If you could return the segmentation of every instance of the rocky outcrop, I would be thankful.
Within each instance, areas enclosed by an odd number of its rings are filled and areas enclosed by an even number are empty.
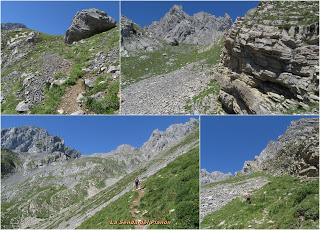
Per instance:
[[[259,171],[264,171],[276,175],[280,175],[287,174],[296,176],[317,177],[319,176],[319,119],[304,118],[291,123],[286,132],[275,141],[271,141],[258,157],[257,155],[253,161],[246,161],[242,170],[242,172],[246,174]]]
[[[162,43],[157,39],[151,36],[151,34],[147,31],[141,28],[137,24],[133,22],[125,16],[121,16],[121,36],[122,52],[122,56],[127,56],[130,54],[128,53],[133,53],[137,51],[151,51],[156,50],[161,47],[162,47]]]
[[[24,127],[1,129],[1,149],[7,149],[13,152],[20,154],[29,155],[27,154],[33,155],[44,156],[50,154],[59,155],[59,157],[72,158],[76,158],[80,157],[80,153],[77,151],[66,146],[61,138],[56,136],[51,136],[45,129],[28,126]]]
[[[293,111],[317,112],[319,100],[319,85],[318,81],[319,73],[319,33],[318,2],[283,2],[265,1],[259,3],[257,8],[249,11],[245,17],[239,17],[235,23],[225,36],[225,44],[222,56],[222,65],[217,74],[217,78],[220,82],[222,89],[220,95],[220,100],[228,113],[253,114],[287,113]]]
[[[104,12],[100,10],[92,8],[94,9],[87,9],[79,11],[74,17],[71,25],[66,32],[65,37],[65,43],[71,44],[76,41],[93,36],[93,35],[104,32],[113,28],[116,27],[116,23],[113,18],[109,16]]]
[[[207,184],[208,184],[224,180],[229,178],[233,175],[229,172],[230,173],[225,173],[218,171],[209,172],[205,169],[201,169],[200,172],[200,181],[202,185]]]
[[[185,13],[181,6],[174,5],[164,17],[143,29],[133,22],[124,16],[121,18],[122,32],[122,38],[123,56],[127,56],[135,52],[143,50],[146,51],[154,51],[166,45],[176,46],[181,43],[204,46],[211,44],[220,39],[223,35],[224,31],[230,28],[232,24],[230,16],[226,14],[224,17],[217,17],[208,13],[202,12],[197,13],[191,16]]]
[[[173,44],[182,43],[200,45],[207,45],[211,44],[222,37],[224,31],[230,28],[232,24],[232,21],[229,15],[227,14],[223,17],[216,17],[208,13],[202,12],[197,13],[191,16],[187,14],[183,11],[182,6],[174,5],[165,15],[161,20],[157,22],[153,22],[147,29],[153,36],[163,39],[163,40]]]
[[[21,28],[25,28],[23,29],[27,28],[26,25],[25,25],[21,23],[1,23],[1,30],[13,30]]]

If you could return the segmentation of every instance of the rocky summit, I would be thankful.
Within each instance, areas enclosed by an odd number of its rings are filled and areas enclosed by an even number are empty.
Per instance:
[[[227,14],[223,17],[217,17],[208,13],[202,12],[197,13],[191,16],[184,12],[182,6],[174,5],[164,16],[160,21],[154,22],[146,29],[154,36],[162,39],[173,45],[176,45],[180,43],[183,43],[199,45],[207,45],[211,44],[217,40],[222,37],[224,31],[230,28],[232,24],[232,21],[229,15]]]
[[[257,155],[253,161],[246,161],[242,170],[242,172],[246,174],[250,173],[264,171],[276,175],[283,175],[287,174],[296,176],[311,177],[319,177],[319,119],[315,118],[304,118],[296,121],[293,121],[284,134],[275,141],[271,141],[258,157]]]
[[[261,1],[257,8],[251,10],[243,17],[239,17],[232,27],[225,36],[225,42],[221,62],[221,67],[217,72],[217,79],[221,86],[219,97],[224,109],[228,113],[268,114],[273,113],[297,113],[302,112],[316,113],[318,109],[319,97],[319,84],[318,80],[319,76],[319,3],[314,1],[306,2],[298,2],[288,1],[284,2],[272,1]]]
[[[195,119],[182,124],[174,124],[163,131],[155,130],[141,147],[137,148],[125,144],[108,153],[100,153],[89,155],[82,155],[77,151],[65,146],[62,138],[48,134],[44,129],[32,127],[19,127],[2,130],[1,146],[2,150],[1,159],[1,169],[5,174],[1,182],[1,205],[2,211],[1,228],[59,228],[63,229],[75,228],[121,197],[132,189],[134,179],[138,176],[142,180],[149,178],[181,156],[193,149],[198,149],[199,140],[198,135],[198,123]]]
[[[188,44],[204,46],[205,45],[209,45],[220,39],[223,35],[224,31],[230,28],[232,24],[230,16],[226,14],[224,17],[217,17],[208,13],[202,12],[197,13],[191,16],[184,12],[182,6],[174,5],[161,19],[144,28],[142,28],[123,15],[121,22],[122,26],[122,41],[123,51],[125,56],[135,52],[143,50],[148,51],[154,51],[166,45],[176,46],[180,44]]]
[[[73,43],[74,41],[78,41],[82,39],[90,37],[96,34],[101,33],[116,27],[116,23],[113,18],[109,16],[104,12],[100,10],[96,9],[86,9],[78,12],[74,17],[70,26],[66,32],[65,37],[65,42],[69,44]]]

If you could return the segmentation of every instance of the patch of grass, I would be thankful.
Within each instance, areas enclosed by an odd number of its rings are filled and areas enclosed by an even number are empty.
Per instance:
[[[118,95],[119,91],[119,83],[118,79],[113,81],[107,81],[103,84],[96,84],[96,86],[85,96],[89,95],[93,95],[96,92],[100,92],[97,90],[103,90],[105,94],[103,98],[100,100],[96,100],[92,98],[88,97],[86,101],[86,106],[89,110],[94,112],[98,114],[110,114],[114,113],[119,110],[119,104],[120,104]]]
[[[38,114],[55,114],[58,112],[56,111],[60,103],[61,99],[64,94],[65,90],[65,86],[61,85],[63,86],[54,86],[50,88],[46,88],[45,93],[45,97],[43,101],[42,102],[31,109],[31,113]]]
[[[195,62],[203,60],[207,62],[207,64],[215,64],[218,62],[223,45],[223,41],[221,40],[215,44],[208,48],[197,46],[195,45],[181,44],[178,46],[170,46],[168,45],[159,50],[151,52],[142,52],[134,56],[130,57],[122,57],[121,62],[121,67],[123,79],[126,85],[141,80],[141,79],[161,74],[165,74],[181,68],[186,65]]]
[[[132,228],[135,226],[131,225],[127,225],[113,224],[119,221],[128,221],[132,219],[130,211],[130,206],[132,202],[134,196],[133,195],[134,192],[130,191],[124,195],[115,202],[111,203],[111,204],[101,211],[94,215],[94,218],[90,218],[79,226],[79,229],[93,229],[91,228],[100,229],[125,229]]]
[[[147,179],[143,184],[145,192],[144,198],[142,197],[140,206],[137,208],[142,212],[145,210],[149,211],[144,215],[144,219],[155,220],[164,220],[171,221],[171,225],[151,225],[150,228],[198,228],[199,226],[198,218],[199,212],[198,205],[199,207],[198,198],[199,192],[198,188],[199,184],[199,168],[198,164],[199,160],[199,151],[197,147],[187,153],[181,156],[154,175]]]
[[[192,104],[202,104],[203,99],[209,95],[218,95],[220,90],[220,87],[216,80],[211,80],[208,85],[206,89],[201,92],[197,95],[192,98],[192,99],[188,101],[187,105],[185,106],[185,110],[191,112],[192,108]],[[204,107],[203,110],[205,114],[206,112],[209,108]]]
[[[78,64],[74,64],[71,70],[68,78],[65,84],[68,85],[75,85],[78,79],[82,77],[84,75],[84,71],[82,70],[83,66],[82,64],[76,63]]]
[[[300,229],[304,228],[311,229],[319,229],[319,184],[318,180],[306,181],[301,181],[297,178],[289,176],[282,176],[280,177],[269,177],[270,182],[252,195],[251,204],[248,203],[239,198],[234,200],[219,210],[206,216],[201,224],[201,228],[235,228],[239,229],[244,228],[284,229]]]
[[[22,88],[22,84],[20,80],[19,80],[15,82],[12,82],[12,84],[10,92],[6,95],[5,100],[1,105],[1,110],[2,114],[16,114],[17,112],[15,109],[19,102],[19,101],[17,98],[16,93]]]

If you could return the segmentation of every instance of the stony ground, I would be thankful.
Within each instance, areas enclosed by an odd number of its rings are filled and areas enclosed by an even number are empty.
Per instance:
[[[269,181],[263,177],[256,177],[258,178],[253,178],[242,181],[241,182],[233,183],[218,184],[218,185],[211,187],[202,188],[200,197],[201,201],[200,220],[201,222],[204,217],[210,213],[214,212],[218,210],[230,202],[235,198],[243,196],[247,193],[249,193],[262,187]]]
[[[213,77],[209,74],[207,68],[201,63],[197,62],[185,66],[178,70],[162,75],[154,76],[140,81],[122,89],[121,108],[121,113],[126,114],[178,114],[187,113],[185,106],[187,105],[188,101],[205,89],[208,84]]]

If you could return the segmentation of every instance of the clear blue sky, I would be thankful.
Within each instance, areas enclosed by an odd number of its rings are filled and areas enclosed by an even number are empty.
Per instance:
[[[213,1],[209,2],[203,1],[181,1],[177,2],[173,1],[169,1],[165,2],[161,1],[151,1],[146,2],[142,1],[138,2],[126,1],[121,2],[121,8],[122,14],[126,16],[133,21],[139,25],[142,26],[150,25],[152,22],[160,19],[175,4],[183,6],[183,10],[190,15],[202,11],[210,13],[216,16],[223,16],[226,12],[230,15],[233,20],[235,20],[237,16],[244,16],[247,11],[257,6],[259,2],[255,1]]]
[[[164,130],[172,124],[179,123],[185,123],[191,118],[187,116],[1,116],[2,118],[1,124],[3,128],[16,127],[29,125],[44,128],[48,130],[49,134],[59,136],[65,140],[65,144],[78,150],[83,154],[88,154],[104,152],[108,152],[114,149],[121,144],[129,144],[139,148],[150,136],[153,130],[156,129]]]
[[[117,21],[119,21],[119,2],[115,1],[103,1],[105,2],[89,1],[85,2],[81,1],[42,1],[29,1],[25,2],[19,1],[1,1],[1,22],[16,22],[25,24],[29,28],[50,34],[61,35],[65,33],[66,29],[70,26],[73,16],[80,10],[90,8],[96,8],[102,10],[112,17]]]
[[[201,168],[205,168],[210,172],[214,171],[231,172],[233,173],[242,169],[244,161],[249,160],[253,160],[255,155],[259,155],[261,152],[271,140],[275,140],[285,132],[291,121],[301,118],[296,116],[216,116],[214,117],[201,117]]]

